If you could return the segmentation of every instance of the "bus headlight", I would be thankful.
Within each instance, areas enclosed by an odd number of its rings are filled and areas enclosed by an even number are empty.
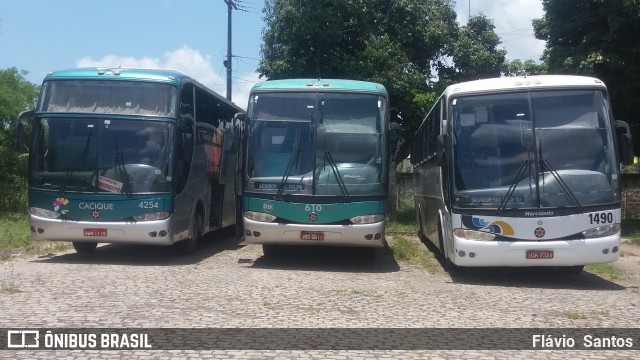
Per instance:
[[[368,224],[380,222],[385,219],[385,215],[383,214],[373,214],[375,215],[370,215],[358,216],[350,218],[351,223],[356,224]]]
[[[133,216],[134,221],[150,221],[163,220],[169,217],[170,216],[170,212],[152,212],[154,213],[149,213],[141,214]]]
[[[43,218],[52,219],[58,219],[60,215],[60,213],[53,211],[45,209],[34,207],[30,207],[29,210],[31,215]]]
[[[454,234],[458,237],[468,240],[483,241],[492,241],[496,238],[495,234],[484,232],[459,228],[454,230]]]
[[[243,214],[247,219],[260,222],[272,222],[276,220],[276,216],[269,214],[259,212],[249,211],[244,211]]]
[[[594,238],[607,236],[615,234],[620,231],[621,225],[618,223],[614,224],[610,224],[604,225],[587,230],[581,233],[586,238]]]

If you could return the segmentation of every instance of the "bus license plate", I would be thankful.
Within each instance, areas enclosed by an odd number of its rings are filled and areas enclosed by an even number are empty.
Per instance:
[[[554,251],[552,250],[527,250],[526,253],[526,259],[553,259],[554,255]]]
[[[312,232],[302,231],[300,235],[300,239],[303,240],[311,240],[320,241],[324,240],[324,233],[322,232]]]
[[[84,236],[91,237],[106,237],[107,235],[107,229],[101,228],[87,228],[83,229]]]

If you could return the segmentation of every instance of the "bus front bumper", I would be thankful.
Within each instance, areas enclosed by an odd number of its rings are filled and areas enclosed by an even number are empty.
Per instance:
[[[37,240],[84,242],[111,243],[144,244],[153,245],[169,245],[173,243],[173,238],[170,228],[170,217],[165,220],[133,222],[102,222],[70,221],[46,218],[29,215],[29,222],[32,239]]]
[[[384,247],[385,243],[384,232],[385,221],[369,224],[347,225],[334,225],[316,224],[312,225],[300,224],[285,224],[261,222],[243,218],[243,222],[245,238],[244,243],[251,244],[307,245],[347,246],[364,247]]]
[[[573,266],[600,263],[614,262],[618,259],[620,251],[620,233],[608,237],[574,240],[532,241],[520,241],[516,242],[504,241],[476,241],[459,238],[454,235],[455,251],[455,257],[452,262],[459,266],[479,267],[494,266],[528,267],[543,266]],[[529,251],[530,258],[526,258]]]

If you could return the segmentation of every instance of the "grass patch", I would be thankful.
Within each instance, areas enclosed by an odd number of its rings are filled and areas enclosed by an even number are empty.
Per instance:
[[[576,320],[584,318],[584,316],[578,312],[568,312],[564,315],[569,319]]]
[[[585,270],[589,272],[609,280],[620,280],[624,279],[625,272],[621,269],[609,263],[604,263],[602,264],[593,264],[585,265]]]
[[[396,221],[391,221],[386,224],[385,232],[393,234],[394,233],[411,233],[415,234],[418,230],[416,223],[416,217],[415,213],[414,204],[405,201],[401,201],[398,206],[397,210]]]
[[[439,272],[439,267],[434,256],[423,244],[416,240],[414,240],[402,235],[396,235],[388,238],[390,248],[395,259],[399,261],[404,261],[420,265],[428,272],[433,274]]]
[[[15,276],[13,267],[11,266],[9,271],[0,278],[0,292],[7,293],[11,293],[9,294],[20,292],[21,290],[16,276]]]
[[[628,242],[635,245],[640,245],[640,219],[623,219],[622,221],[621,236]]]
[[[37,241],[32,240],[30,234],[27,216],[23,214],[9,213],[0,216],[0,261],[4,261],[18,254],[27,255],[39,255],[62,250],[66,250],[71,248],[71,243],[65,242]]]

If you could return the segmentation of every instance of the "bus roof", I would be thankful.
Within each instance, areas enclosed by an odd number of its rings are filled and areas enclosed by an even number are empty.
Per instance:
[[[107,79],[114,80],[135,80],[146,81],[163,82],[178,85],[184,79],[188,78],[194,80],[181,72],[172,70],[154,69],[117,68],[77,68],[71,69],[55,71],[50,73],[45,77],[44,81],[58,79],[98,79],[103,80]]]
[[[343,79],[306,79],[293,79],[271,80],[265,81],[257,84],[252,87],[251,92],[282,90],[293,91],[307,91],[311,90],[316,91],[352,91],[373,92],[383,94],[387,93],[386,88],[381,84],[372,82]]]
[[[445,97],[456,95],[482,93],[500,91],[512,91],[557,88],[586,87],[592,87],[607,89],[602,81],[596,78],[591,77],[567,75],[539,75],[537,76],[531,76],[505,77],[486,79],[459,83],[448,86],[444,92]]]
[[[195,79],[185,74],[178,71],[165,69],[116,68],[77,68],[73,69],[60,70],[49,73],[45,76],[44,81],[69,79],[80,80],[84,79],[89,80],[119,80],[138,81],[157,82],[175,85],[179,87],[183,80],[188,80],[193,83],[212,94],[220,100],[234,107],[240,112],[244,112],[244,110],[221,95],[200,83]]]

